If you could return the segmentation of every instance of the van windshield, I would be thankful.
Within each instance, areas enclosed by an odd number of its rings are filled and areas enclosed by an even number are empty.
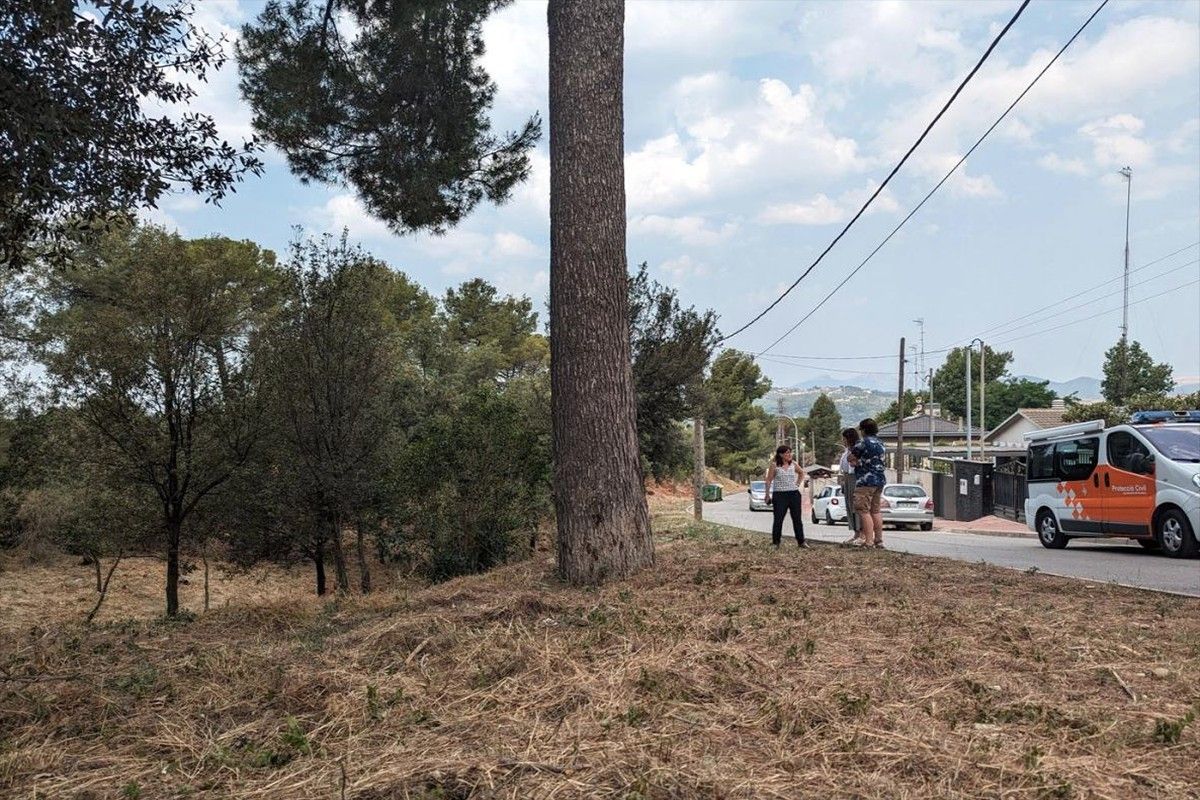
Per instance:
[[[1200,426],[1168,426],[1138,429],[1162,456],[1177,462],[1200,463]]]

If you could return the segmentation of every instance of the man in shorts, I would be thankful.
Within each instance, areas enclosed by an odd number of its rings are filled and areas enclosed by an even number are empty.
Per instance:
[[[850,460],[854,467],[855,479],[853,506],[859,521],[859,534],[861,538],[861,546],[883,549],[882,519],[880,503],[882,491],[886,483],[886,474],[884,462],[885,448],[877,437],[878,425],[874,419],[868,418],[861,421],[858,426],[863,438],[851,450]]]

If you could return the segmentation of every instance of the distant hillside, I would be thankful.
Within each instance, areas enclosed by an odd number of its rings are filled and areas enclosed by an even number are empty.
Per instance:
[[[1071,380],[1063,382],[1049,381],[1048,388],[1055,392],[1059,397],[1065,397],[1073,393],[1082,401],[1097,400],[1102,397],[1101,388],[1101,380],[1096,378],[1082,376]],[[1045,380],[1032,376],[1023,376],[1035,381]]]
[[[895,399],[895,393],[844,385],[838,386],[790,388],[782,387],[773,389],[757,403],[770,413],[778,412],[781,398],[783,403],[783,413],[793,417],[806,417],[814,402],[821,393],[826,393],[835,404],[844,423],[855,423],[865,417],[877,415],[888,407]]]

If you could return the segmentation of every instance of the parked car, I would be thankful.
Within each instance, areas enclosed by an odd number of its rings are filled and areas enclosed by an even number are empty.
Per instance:
[[[910,525],[919,525],[920,529],[927,531],[932,529],[934,517],[934,503],[922,486],[906,484],[887,484],[883,489],[880,506],[882,520],[885,526],[892,525],[898,529]]]
[[[766,481],[753,481],[750,483],[749,496],[749,511],[766,511],[771,509],[771,505],[766,500]]]
[[[847,519],[846,499],[840,486],[826,486],[814,499],[810,518],[815,525],[824,520],[825,524],[845,523]]]

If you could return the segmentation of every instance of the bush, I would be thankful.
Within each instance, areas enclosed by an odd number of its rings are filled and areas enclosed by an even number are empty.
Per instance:
[[[516,558],[527,556],[533,546],[538,525],[550,509],[549,494],[550,460],[548,437],[539,430],[537,412],[501,390],[487,388],[467,394],[458,402],[433,414],[412,436],[399,463],[397,514],[390,532],[385,535],[384,550],[391,558],[409,562],[411,566],[435,581],[481,572]]]

